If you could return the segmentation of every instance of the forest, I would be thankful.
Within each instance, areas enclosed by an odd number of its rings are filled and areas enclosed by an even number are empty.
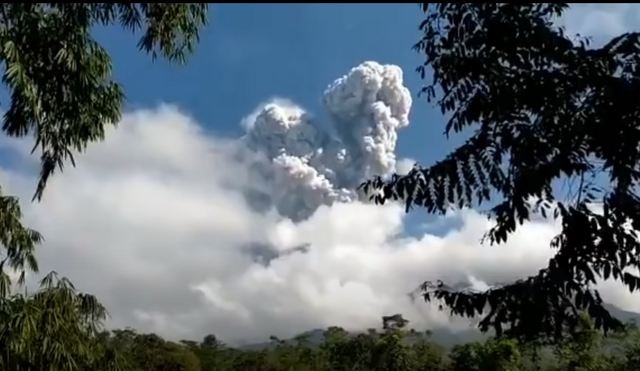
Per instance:
[[[139,334],[130,329],[118,330],[103,334],[103,341],[118,350],[121,356],[119,361],[122,369],[140,371],[218,371],[235,370],[258,371],[367,371],[372,370],[423,371],[633,371],[640,360],[640,331],[635,324],[628,324],[624,329],[606,336],[595,330],[589,317],[584,316],[579,330],[561,342],[551,345],[541,341],[522,342],[504,337],[492,337],[485,340],[456,345],[448,349],[433,341],[429,331],[417,331],[408,327],[408,323],[400,316],[383,317],[381,329],[371,329],[366,333],[352,334],[339,327],[325,329],[321,341],[314,341],[303,335],[287,341],[272,337],[270,344],[262,349],[245,349],[228,346],[216,339],[215,335],[207,335],[200,341],[183,340],[177,343],[166,340],[154,334]]]

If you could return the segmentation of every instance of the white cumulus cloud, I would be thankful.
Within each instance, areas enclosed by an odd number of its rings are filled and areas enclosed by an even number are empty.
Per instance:
[[[247,178],[242,174],[247,168],[235,158],[229,142],[203,135],[196,122],[168,105],[157,109],[126,114],[119,128],[110,132],[106,142],[91,146],[86,154],[78,158],[78,166],[54,177],[41,204],[25,203],[26,221],[45,235],[46,241],[38,253],[43,270],[54,269],[72,279],[80,289],[96,294],[112,313],[114,326],[130,326],[177,338],[202,336],[211,332],[224,339],[263,339],[272,334],[287,335],[332,324],[360,330],[377,325],[381,315],[401,312],[418,325],[456,325],[447,315],[418,302],[413,304],[407,295],[423,280],[441,278],[456,281],[480,280],[490,282],[516,278],[542,266],[551,253],[542,241],[552,238],[554,227],[533,222],[516,235],[509,245],[496,247],[478,246],[478,241],[490,222],[472,211],[461,213],[462,227],[443,236],[426,234],[417,238],[402,237],[404,210],[396,205],[379,207],[354,201],[319,207],[307,220],[296,223],[271,213],[256,213],[238,190]],[[33,175],[3,170],[1,180],[9,192],[28,196],[34,185]],[[253,241],[272,245],[278,255],[267,263],[257,259],[244,248]]]

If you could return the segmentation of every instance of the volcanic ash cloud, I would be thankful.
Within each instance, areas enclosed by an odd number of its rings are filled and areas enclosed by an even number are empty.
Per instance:
[[[337,202],[352,202],[358,200],[357,185],[373,175],[387,176],[396,170],[396,160],[395,151],[399,130],[409,124],[408,118],[412,102],[410,92],[403,84],[403,74],[401,69],[394,65],[383,65],[376,62],[364,62],[328,86],[322,97],[323,105],[331,121],[328,125],[320,125],[302,108],[287,100],[275,99],[264,105],[244,122],[247,135],[243,139],[249,148],[263,157],[254,163],[254,184],[261,185],[250,193],[250,202],[263,210],[269,205],[274,206],[279,214],[296,222],[307,219],[322,205],[331,205]]]

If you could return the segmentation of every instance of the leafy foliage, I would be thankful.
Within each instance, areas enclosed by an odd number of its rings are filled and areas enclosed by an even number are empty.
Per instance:
[[[10,104],[4,118],[3,130],[8,136],[21,137],[31,134],[35,137],[34,149],[41,149],[41,174],[34,198],[41,198],[47,181],[56,169],[62,169],[65,160],[74,161],[72,150],[83,151],[88,143],[103,139],[105,125],[116,124],[119,120],[124,94],[121,86],[112,80],[110,59],[107,51],[92,38],[91,31],[95,26],[117,24],[132,31],[145,30],[138,44],[139,48],[155,57],[160,53],[172,61],[183,63],[199,39],[199,28],[206,23],[207,3],[158,4],[152,3],[93,3],[32,3],[28,4],[3,4],[0,8],[0,59],[4,65],[3,82],[10,91]]]
[[[117,352],[123,355],[126,362],[123,369],[133,371],[143,370],[174,371],[200,371],[200,361],[196,355],[185,347],[178,344],[166,341],[155,334],[138,334],[133,330],[127,329],[125,330],[115,330],[112,337],[107,333],[108,340]]]
[[[420,6],[427,17],[419,27],[425,36],[414,46],[427,60],[417,70],[424,79],[430,72],[433,81],[421,90],[448,118],[445,133],[471,133],[467,141],[443,159],[428,167],[415,167],[409,174],[388,179],[374,178],[362,186],[379,190],[371,196],[379,204],[391,199],[404,201],[408,211],[416,205],[432,213],[445,213],[451,206],[472,207],[491,201],[490,215],[497,223],[486,235],[489,243],[504,243],[517,228],[535,214],[562,219],[562,231],[551,243],[558,253],[536,275],[481,293],[452,290],[442,282],[426,282],[423,286],[424,298],[442,300],[454,315],[481,316],[480,328],[530,339],[541,336],[557,341],[565,328],[577,328],[581,311],[587,310],[594,319],[595,327],[607,330],[620,328],[621,324],[607,312],[594,285],[598,277],[620,281],[633,292],[640,288],[639,267],[640,246],[635,230],[640,227],[640,199],[637,192],[640,180],[640,57],[637,33],[627,33],[614,38],[600,48],[590,48],[587,39],[572,40],[552,22],[569,7],[563,3],[425,3]],[[577,179],[578,189],[566,199],[557,198],[552,188],[555,181]]]
[[[56,273],[52,272],[41,281],[41,290],[31,295],[14,294],[0,298],[0,370],[75,370],[84,369],[107,370],[118,370],[120,361],[115,353],[96,336],[106,315],[106,311],[93,296],[78,292],[66,278],[58,279]]]
[[[206,23],[207,3],[162,4],[148,3],[108,4],[54,3],[10,4],[0,4],[0,59],[4,68],[3,81],[11,96],[3,121],[3,132],[10,137],[24,137],[30,135],[34,137],[33,151],[41,150],[41,171],[34,198],[39,200],[42,196],[48,179],[56,169],[62,170],[66,159],[74,164],[73,151],[83,151],[88,143],[103,139],[106,126],[118,123],[124,96],[123,88],[111,78],[111,62],[107,52],[92,38],[91,31],[96,26],[119,25],[134,32],[144,30],[137,47],[155,57],[160,54],[172,61],[183,63],[199,39],[199,29]],[[0,194],[0,241],[5,251],[0,267],[24,272],[24,270],[39,271],[33,249],[43,240],[40,234],[22,225],[22,215],[17,198]],[[6,296],[10,284],[9,277],[3,271],[0,292]]]
[[[633,369],[631,362],[637,358],[637,343],[640,333],[633,325],[613,336],[605,337],[594,328],[588,317],[584,316],[576,331],[581,335],[550,347],[535,343],[523,343],[513,339],[491,337],[487,341],[465,343],[448,350],[433,342],[428,333],[409,329],[401,316],[387,317],[387,324],[364,333],[352,334],[339,327],[330,327],[324,331],[324,340],[313,342],[303,336],[286,341],[272,337],[272,345],[258,351],[234,348],[217,341],[212,345],[209,335],[200,342],[183,340],[180,345],[182,357],[176,357],[176,350],[166,350],[165,344],[172,344],[152,334],[138,334],[131,330],[116,330],[109,338],[109,343],[122,351],[132,370],[145,371],[164,371],[169,363],[173,369],[208,371],[342,371],[559,371],[625,371]],[[185,361],[193,357],[200,361],[198,369],[189,368],[197,363]],[[388,318],[401,319],[389,323]]]
[[[124,95],[123,88],[111,77],[111,61],[106,50],[95,41],[91,34],[95,27],[116,25],[135,32],[143,31],[137,47],[155,58],[160,55],[174,62],[184,63],[199,39],[199,29],[206,24],[207,3],[92,3],[2,3],[0,7],[0,59],[3,69],[2,81],[8,90],[9,100],[6,104],[2,129],[7,136],[19,138],[29,136],[34,138],[33,152],[39,151],[41,164],[39,178],[33,200],[40,200],[49,178],[68,161],[74,164],[73,153],[83,151],[88,143],[104,139],[105,127],[119,122]],[[18,198],[0,193],[0,370],[114,370],[120,368],[117,357],[104,336],[97,334],[107,313],[94,297],[76,291],[67,279],[58,279],[54,272],[43,280],[41,290],[33,294],[15,293],[16,283],[11,281],[9,273],[18,272],[18,287],[25,282],[26,272],[38,273],[38,267],[34,252],[42,237],[39,233],[23,225]],[[184,371],[199,368],[195,366]]]
[[[484,343],[470,343],[454,348],[451,355],[454,371],[519,371],[524,367],[523,360],[517,343],[512,340],[496,339],[492,339]]]

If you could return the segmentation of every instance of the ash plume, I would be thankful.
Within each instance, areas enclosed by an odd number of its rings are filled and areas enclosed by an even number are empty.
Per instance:
[[[374,175],[389,175],[397,169],[395,151],[399,130],[409,124],[408,116],[411,108],[412,100],[409,90],[403,85],[403,74],[401,69],[394,65],[383,65],[376,62],[364,62],[328,86],[322,97],[323,106],[331,120],[330,125],[320,126],[309,113],[291,101],[276,99],[264,105],[244,122],[246,134],[242,142],[261,157],[253,162],[252,173],[254,188],[245,193],[253,209],[265,211],[272,207],[282,216],[297,222],[307,219],[321,206],[358,201],[361,197],[356,190],[362,181]]]

